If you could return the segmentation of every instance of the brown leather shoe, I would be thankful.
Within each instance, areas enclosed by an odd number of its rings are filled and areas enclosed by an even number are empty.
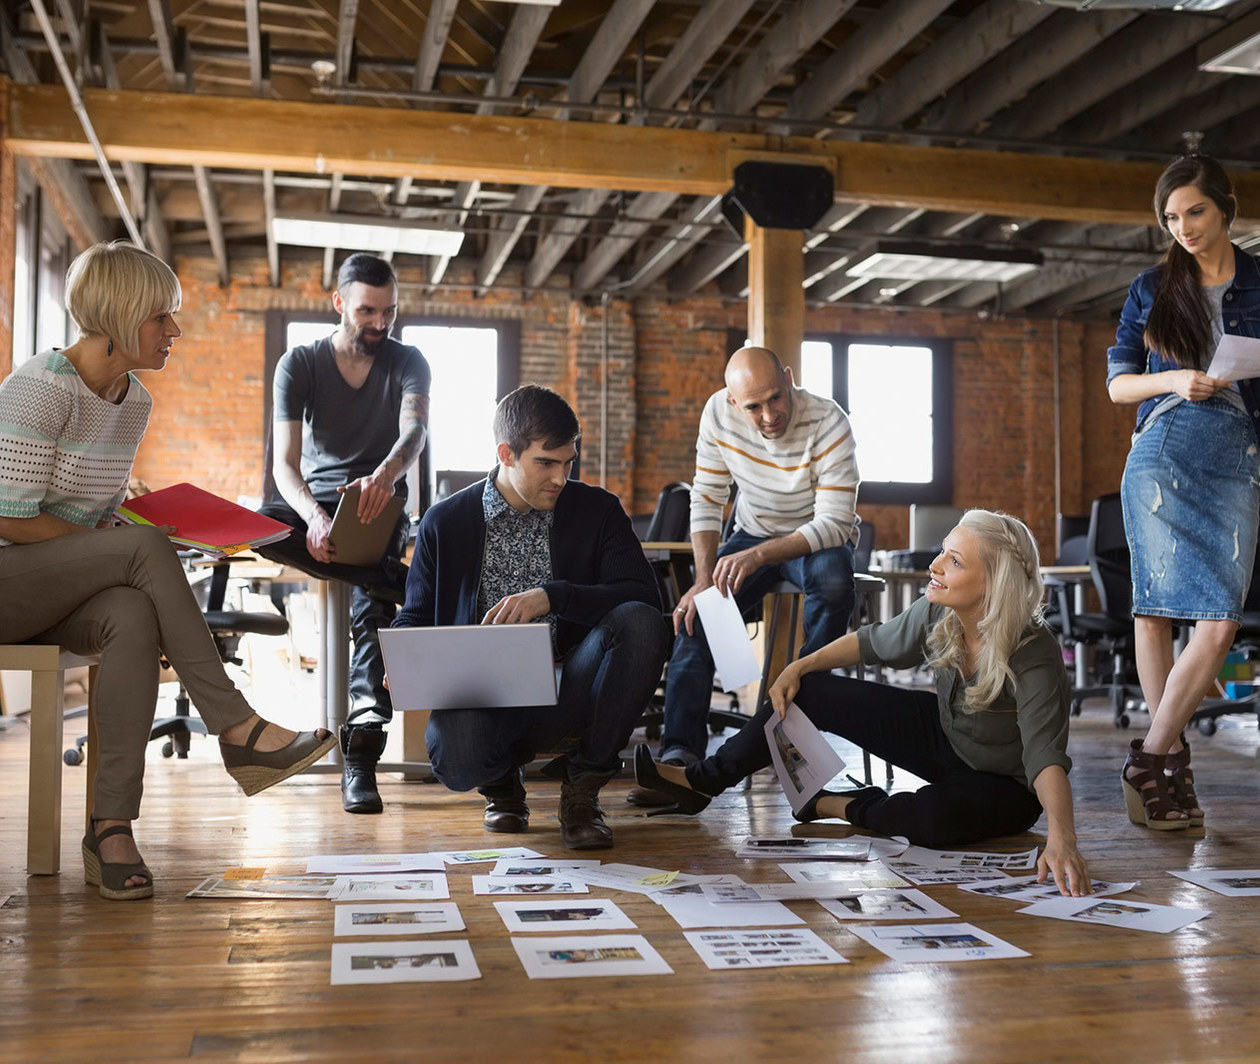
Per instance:
[[[486,830],[497,833],[523,833],[528,830],[529,812],[523,780],[523,770],[517,767],[499,779],[478,789],[486,800],[483,821]]]
[[[616,773],[571,772],[562,780],[559,815],[562,830],[562,839],[566,848],[574,850],[607,849],[613,846],[613,833],[604,820],[604,813],[598,802],[598,792]]]

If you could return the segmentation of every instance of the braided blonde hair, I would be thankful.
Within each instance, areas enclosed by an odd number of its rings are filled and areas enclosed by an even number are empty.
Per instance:
[[[1038,548],[1030,531],[1022,521],[1008,514],[974,508],[966,512],[958,523],[976,536],[987,579],[978,628],[981,645],[975,683],[967,688],[965,703],[966,712],[976,712],[990,705],[1014,677],[1009,662],[1030,624],[1040,620],[1044,587],[1040,573]],[[927,642],[932,667],[965,670],[966,646],[962,622],[952,609],[930,631]]]

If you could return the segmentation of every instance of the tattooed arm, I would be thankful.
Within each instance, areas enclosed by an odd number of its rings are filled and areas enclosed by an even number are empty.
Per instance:
[[[417,459],[426,442],[430,398],[425,393],[405,393],[402,398],[399,416],[399,438],[387,457],[373,473],[354,482],[360,489],[358,516],[365,523],[370,522],[382,512],[392,496],[394,484]]]

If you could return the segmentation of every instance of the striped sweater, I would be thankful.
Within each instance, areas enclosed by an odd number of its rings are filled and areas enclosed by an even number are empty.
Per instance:
[[[732,480],[739,488],[735,506],[736,526],[760,537],[779,537],[800,531],[812,552],[857,541],[856,503],[859,480],[853,436],[847,416],[837,403],[794,387],[792,420],[784,436],[774,440],[765,439],[728,400],[726,388],[711,396],[703,409],[696,448],[697,459],[690,504],[691,532],[719,531]]]
[[[94,527],[124,499],[137,448],[147,427],[152,405],[151,395],[132,374],[126,396],[117,405],[102,398],[85,386],[72,363],[60,351],[51,350],[33,358],[0,383],[0,516],[31,519],[44,511],[80,526]]]

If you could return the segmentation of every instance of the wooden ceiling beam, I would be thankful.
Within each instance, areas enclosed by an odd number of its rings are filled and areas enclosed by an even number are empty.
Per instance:
[[[673,192],[712,197],[728,190],[734,166],[750,157],[834,167],[837,197],[888,206],[1137,225],[1145,225],[1159,164],[884,143],[819,141],[812,139],[404,110],[178,94],[85,90],[85,99],[107,156],[115,160],[327,173],[333,171],[382,177],[413,176],[439,180],[479,179],[514,184]],[[89,159],[92,152],[60,87],[13,84],[9,88],[8,147],[19,155]],[[1243,205],[1260,203],[1260,172],[1235,175]]]
[[[1189,18],[1181,14],[1152,13],[1121,30],[1110,40],[1044,82],[1022,100],[1005,110],[986,130],[986,134],[998,137],[1040,138],[1053,133],[1071,119],[1113,93],[1124,90],[1135,81],[1192,46],[1219,28],[1217,20]]]
[[[213,188],[209,168],[198,166],[194,168],[194,179],[209,236],[210,243],[216,262],[220,287],[227,287],[230,275],[226,241]]]
[[[1026,35],[1003,53],[947,92],[945,96],[925,112],[921,126],[924,130],[969,132],[990,116],[1021,97],[1031,89],[1083,55],[1139,16],[1137,12],[1128,10],[1102,10],[1090,12],[1059,11],[1039,33]]]
[[[853,123],[864,126],[896,126],[915,114],[1054,13],[1052,6],[1031,4],[1024,0],[986,0],[933,44],[908,62],[884,82],[865,96],[854,115]]]
[[[439,63],[446,46],[458,0],[432,0],[412,77],[412,89],[416,92],[427,92],[434,87]],[[397,182],[391,195],[396,206],[406,204],[411,193],[412,177],[402,177]]]

